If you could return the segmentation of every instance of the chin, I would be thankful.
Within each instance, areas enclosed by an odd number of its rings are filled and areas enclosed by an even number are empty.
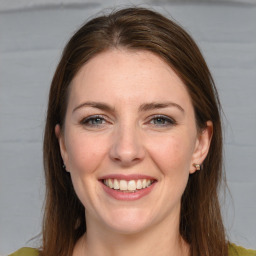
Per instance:
[[[109,216],[108,220],[105,220],[105,224],[111,229],[119,234],[130,235],[138,233],[146,229],[151,225],[152,225],[152,220],[148,214],[138,209],[123,209],[115,211],[114,215],[110,216]]]

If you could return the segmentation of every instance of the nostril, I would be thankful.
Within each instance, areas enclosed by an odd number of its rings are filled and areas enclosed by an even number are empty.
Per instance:
[[[131,129],[126,128],[128,127],[122,127],[124,128],[120,131],[121,135],[119,134],[114,137],[113,143],[109,152],[111,159],[116,162],[125,165],[133,164],[143,159],[145,154],[143,144],[141,140],[137,136],[131,127]]]

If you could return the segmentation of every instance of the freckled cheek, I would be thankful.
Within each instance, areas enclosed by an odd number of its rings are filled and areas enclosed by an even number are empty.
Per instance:
[[[78,136],[78,139],[74,138],[70,141],[69,146],[67,149],[68,151],[69,165],[70,163],[71,170],[81,173],[89,173],[93,172],[100,166],[103,161],[106,154],[106,143],[104,143],[96,138],[90,137],[92,138],[86,136],[84,139],[81,135],[81,137]]]
[[[182,170],[186,171],[189,164],[190,155],[190,151],[187,144],[186,145],[186,141],[178,137],[170,137],[172,136],[166,138],[158,139],[157,143],[150,143],[151,145],[149,148],[149,149],[151,156],[163,172],[169,172],[177,170],[182,171]]]

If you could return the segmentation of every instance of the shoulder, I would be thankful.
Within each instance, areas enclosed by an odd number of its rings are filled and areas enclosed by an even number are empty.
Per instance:
[[[10,256],[37,256],[39,255],[39,251],[36,249],[25,247],[23,248],[22,248],[15,252],[9,255]]]
[[[238,246],[234,244],[231,243],[229,244],[228,253],[229,251],[228,255],[231,256],[256,256],[256,250],[254,250],[246,249],[240,246]]]

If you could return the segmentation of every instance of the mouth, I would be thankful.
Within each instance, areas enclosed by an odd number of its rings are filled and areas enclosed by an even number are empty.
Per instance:
[[[127,201],[131,201],[136,200],[143,198],[152,193],[158,180],[151,176],[144,175],[138,174],[127,175],[119,174],[110,174],[112,175],[107,175],[103,177],[100,177],[99,182],[102,184],[103,190],[108,196],[117,200]]]
[[[152,184],[156,182],[156,180],[154,179],[149,179],[145,178],[141,179],[132,179],[128,180],[124,179],[108,178],[104,179],[101,179],[101,182],[107,187],[111,189],[115,190],[119,192],[128,193],[134,193],[138,191],[140,191],[149,187],[153,185]]]

